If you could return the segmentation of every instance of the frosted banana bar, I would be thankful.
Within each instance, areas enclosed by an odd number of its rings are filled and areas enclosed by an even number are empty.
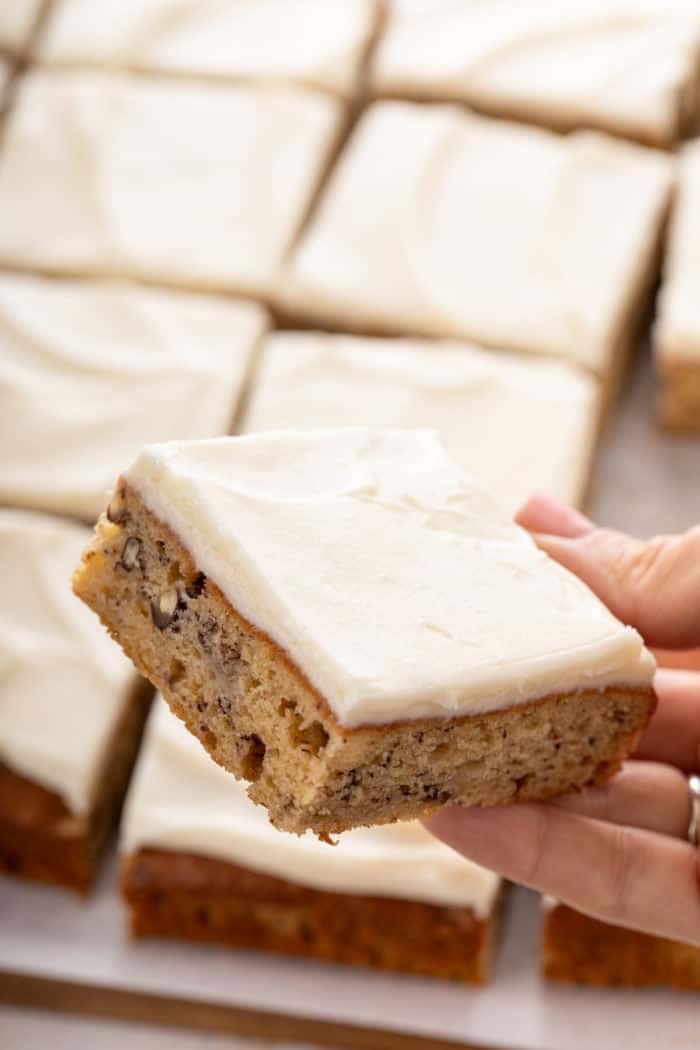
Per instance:
[[[218,762],[251,783],[250,797],[266,806],[274,824],[285,830],[326,835],[356,827],[424,816],[449,801],[484,804],[544,798],[609,778],[630,750],[654,709],[653,660],[636,631],[619,623],[584,585],[540,551],[477,481],[453,462],[433,431],[352,429],[290,431],[147,447],[124,475],[74,578],[75,590],[97,613],[124,649]]]

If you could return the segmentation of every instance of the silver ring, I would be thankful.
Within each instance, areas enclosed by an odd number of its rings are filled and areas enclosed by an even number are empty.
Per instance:
[[[696,847],[700,846],[700,775],[692,774],[688,779],[688,783],[691,805],[691,816],[688,831],[688,839],[691,844]]]

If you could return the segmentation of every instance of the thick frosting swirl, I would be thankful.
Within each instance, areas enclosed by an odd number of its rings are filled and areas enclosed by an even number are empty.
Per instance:
[[[418,821],[347,831],[331,849],[310,833],[300,836],[278,831],[270,824],[265,810],[249,801],[244,784],[219,767],[158,697],[147,726],[143,747],[128,796],[122,821],[120,849],[126,853],[149,847],[201,855],[227,861],[307,887],[330,892],[422,901],[438,905],[472,908],[478,916],[485,917],[493,905],[500,883],[498,876],[470,862],[428,834]]]
[[[71,592],[71,575],[88,540],[90,531],[75,524],[36,514],[0,508],[0,573],[3,583],[0,605],[0,759],[19,773],[58,793],[74,814],[85,814],[92,804],[95,781],[106,758],[110,737],[137,678],[131,666],[93,615]]]
[[[451,461],[434,431],[352,429],[288,431],[198,442],[175,442],[146,448],[125,475],[153,512],[179,535],[201,570],[215,582],[242,616],[277,642],[323,696],[340,724],[347,726],[429,717],[443,718],[506,707],[547,695],[614,684],[648,685],[655,665],[636,631],[620,624],[583,583],[539,551],[527,533],[513,524],[479,482]]]

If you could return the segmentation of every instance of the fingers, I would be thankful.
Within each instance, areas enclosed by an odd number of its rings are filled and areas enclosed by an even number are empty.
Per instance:
[[[579,511],[572,507],[562,503],[543,493],[535,493],[518,513],[516,520],[530,532],[547,534],[570,538],[575,538],[594,530],[595,524]]]
[[[500,809],[447,807],[426,823],[429,830],[460,853],[510,879],[550,895],[583,912],[604,921],[700,946],[700,855],[689,843],[650,832],[595,820],[546,804],[520,804]]]
[[[659,666],[679,669],[700,671],[700,648],[689,650],[668,650],[658,649],[654,650],[654,655]]]
[[[691,803],[686,776],[674,767],[652,762],[628,762],[613,779],[603,786],[560,798],[551,803],[558,808],[584,816],[680,838],[686,838],[691,816]]]
[[[535,533],[538,545],[554,558],[586,582],[620,620],[637,628],[648,644],[673,649],[688,649],[700,645],[700,525],[680,536],[660,536],[648,541],[637,540],[612,530],[593,528],[583,516],[546,497],[538,496],[525,505],[516,517],[519,523]]]
[[[700,771],[700,675],[696,672],[665,669],[659,669],[655,675],[654,684],[658,699],[658,705],[649,725],[643,734],[635,753],[635,759],[650,759],[657,762],[670,764],[687,773]]]

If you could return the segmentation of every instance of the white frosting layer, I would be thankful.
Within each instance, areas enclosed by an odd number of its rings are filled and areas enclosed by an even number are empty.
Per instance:
[[[686,147],[682,154],[680,169],[680,185],[671,227],[670,243],[665,266],[665,277],[659,300],[659,318],[656,328],[656,342],[662,355],[700,361],[700,140]]]
[[[265,312],[257,306],[201,296],[159,292],[130,286],[2,276],[0,280],[0,500],[94,520],[104,508],[118,472],[145,443],[183,437],[209,437],[228,433],[252,355],[265,327]]]
[[[199,442],[176,442],[146,448],[125,475],[153,511],[179,535],[199,566],[220,588],[240,614],[279,644],[326,699],[338,722],[347,726],[497,709],[549,694],[619,683],[649,683],[654,665],[635,630],[622,626],[582,583],[538,550],[529,536],[509,520],[483,488],[450,459],[433,431],[347,429],[319,431],[291,431]]]
[[[0,262],[42,267],[56,272],[127,276],[261,294],[268,292],[305,212],[339,124],[341,105],[327,96],[298,88],[264,88],[211,85],[113,75],[43,71],[30,73],[24,78],[7,126],[0,161]]]
[[[145,740],[126,803],[121,832],[121,851],[129,853],[145,847],[197,854],[223,860],[303,886],[330,892],[422,901],[437,905],[471,907],[479,917],[486,918],[494,904],[500,881],[498,876],[470,862],[428,834],[418,821],[356,830],[343,834],[333,849],[308,832],[302,837],[275,830],[269,822],[265,810],[249,801],[244,784],[235,780],[212,760],[197,741],[159,698],[149,719]]]
[[[435,427],[449,452],[462,467],[479,475],[506,509],[514,511],[535,489],[547,491],[570,503],[581,503],[590,467],[599,408],[596,381],[563,362],[530,359],[504,353],[496,354],[463,345],[372,339],[295,332],[272,334],[267,341],[244,423],[247,431],[352,425],[406,427]]]
[[[6,48],[10,50],[21,50],[28,42],[38,17],[43,0],[4,0],[0,5],[0,47]]]
[[[58,793],[73,812],[84,815],[92,804],[95,781],[107,756],[110,737],[136,680],[133,669],[92,614],[71,592],[71,576],[89,537],[88,530],[62,520],[0,508],[0,574],[3,584],[0,594],[0,759],[19,773]]]
[[[700,5],[694,0],[471,0],[392,0],[387,30],[378,49],[373,70],[374,91],[463,100],[498,114],[517,114],[555,125],[600,127],[659,141],[671,141],[677,134],[684,92],[697,83],[700,58]]]
[[[295,256],[280,297],[307,316],[327,319],[357,328],[376,327],[390,331],[461,337],[501,348],[558,354],[601,373],[607,370],[630,302],[639,292],[641,278],[653,258],[670,187],[671,164],[664,155],[592,133],[579,133],[564,138],[545,131],[483,119],[448,106],[424,107],[407,103],[376,103],[367,110],[335,170],[319,208]]]
[[[357,84],[360,62],[377,18],[376,0],[99,0],[60,0],[39,46],[40,59],[60,63],[94,63],[107,66],[222,77],[293,80],[350,97]]]

